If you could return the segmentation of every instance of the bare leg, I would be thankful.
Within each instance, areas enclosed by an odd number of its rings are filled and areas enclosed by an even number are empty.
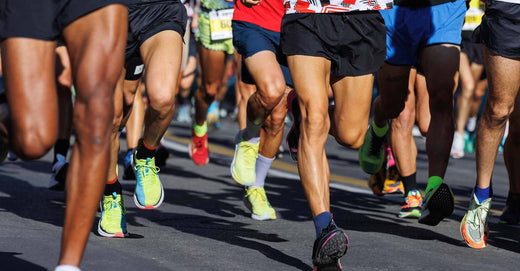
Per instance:
[[[517,157],[517,154],[520,153],[520,98],[516,97],[515,108],[510,116],[509,123],[509,134],[505,143],[504,148],[504,160],[508,171],[509,179],[509,192],[511,193],[520,194],[520,161]]]
[[[470,65],[467,55],[465,53],[461,53],[460,61],[460,75],[461,89],[462,93],[459,96],[457,100],[457,121],[456,126],[457,132],[461,137],[464,133],[467,120],[470,115],[471,107],[470,103],[475,91],[476,86],[481,74],[483,70],[483,65],[481,65],[474,63]]]
[[[141,80],[137,81],[125,81],[124,85],[124,89],[135,89],[134,99],[132,108],[131,107],[130,114],[126,123],[126,131],[127,149],[134,149],[137,147],[138,141],[141,137],[143,128],[145,110],[144,109],[144,103],[142,95]],[[127,86],[129,83],[138,84],[133,86]],[[130,105],[133,103],[124,103]]]

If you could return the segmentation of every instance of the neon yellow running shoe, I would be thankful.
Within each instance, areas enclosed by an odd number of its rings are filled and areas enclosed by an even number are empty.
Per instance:
[[[236,144],[234,157],[230,168],[233,179],[238,183],[242,185],[249,186],[255,183],[255,178],[256,160],[258,156],[259,143],[251,143],[246,141],[242,139],[242,135],[243,131],[240,131],[238,135],[240,139],[239,143]]]
[[[122,238],[128,236],[125,217],[126,211],[123,200],[122,195],[114,193],[108,196],[103,196],[103,199],[100,203],[101,213],[101,217],[98,223],[98,232],[101,236],[106,237],[118,237]]]
[[[244,200],[246,206],[252,213],[251,218],[258,220],[272,220],[276,219],[276,212],[270,204],[267,198],[264,188],[256,187],[251,187],[246,189],[246,194]]]
[[[135,172],[137,182],[134,193],[134,202],[139,209],[154,209],[159,207],[162,203],[164,199],[164,190],[158,175],[159,168],[155,166],[155,158],[136,159],[137,150],[132,157],[132,165]]]

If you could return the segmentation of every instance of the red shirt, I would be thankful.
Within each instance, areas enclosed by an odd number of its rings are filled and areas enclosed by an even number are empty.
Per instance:
[[[284,9],[283,0],[262,0],[259,5],[249,8],[243,5],[240,0],[236,0],[234,8],[233,20],[246,22],[254,24],[271,31],[280,32],[281,22],[282,18],[284,14]]]

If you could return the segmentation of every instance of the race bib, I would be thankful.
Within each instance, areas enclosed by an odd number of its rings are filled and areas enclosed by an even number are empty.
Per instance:
[[[233,13],[234,9],[223,9],[221,10],[214,10],[210,12],[209,11],[210,26],[211,40],[215,41],[227,39],[232,38],[232,21]]]

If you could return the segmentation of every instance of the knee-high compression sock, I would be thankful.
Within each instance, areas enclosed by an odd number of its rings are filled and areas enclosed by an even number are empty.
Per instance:
[[[255,174],[255,181],[252,187],[264,187],[266,177],[271,165],[275,159],[274,157],[272,158],[267,158],[259,154],[256,161]]]

